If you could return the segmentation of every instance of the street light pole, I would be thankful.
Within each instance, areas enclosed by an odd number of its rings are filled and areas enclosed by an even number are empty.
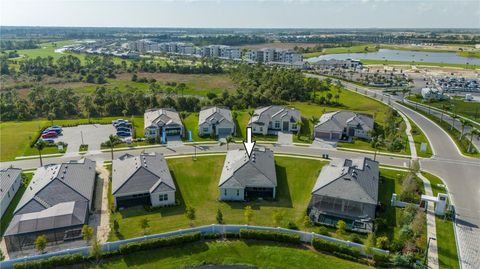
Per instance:
[[[424,260],[424,267],[427,268],[428,268],[427,261],[428,254],[430,242],[431,240],[435,240],[437,239],[433,237],[429,237],[427,244],[427,247]]]

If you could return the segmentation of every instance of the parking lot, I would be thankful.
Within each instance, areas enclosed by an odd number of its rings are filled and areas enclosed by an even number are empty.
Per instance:
[[[110,124],[103,125],[97,124],[92,124],[88,125],[81,125],[73,127],[63,127],[63,135],[59,136],[56,142],[62,141],[68,144],[67,153],[79,152],[79,148],[82,143],[82,135],[83,137],[83,144],[88,144],[88,151],[95,151],[100,150],[102,142],[108,140],[109,135],[116,133],[115,127]]]

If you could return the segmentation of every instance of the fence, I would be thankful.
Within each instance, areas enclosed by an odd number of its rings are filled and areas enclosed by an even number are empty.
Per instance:
[[[200,232],[204,234],[214,234],[239,233],[241,229],[270,231],[277,231],[296,234],[300,236],[300,240],[305,243],[311,243],[314,238],[318,238],[345,245],[350,247],[359,249],[361,253],[365,255],[364,250],[364,246],[361,244],[334,238],[328,236],[312,233],[281,228],[258,226],[228,224],[224,225],[218,224],[214,224],[210,225],[202,226],[186,229],[182,229],[175,231],[122,240],[112,242],[108,242],[102,245],[103,251],[108,252],[118,250],[120,246],[129,243],[142,241],[146,240],[184,234],[195,232]],[[71,254],[80,254],[85,256],[89,255],[90,247],[86,246],[77,248],[30,256],[0,262],[0,269],[12,269],[14,264],[24,262],[50,258],[50,257]],[[389,251],[373,248],[374,252],[385,254],[389,254]]]

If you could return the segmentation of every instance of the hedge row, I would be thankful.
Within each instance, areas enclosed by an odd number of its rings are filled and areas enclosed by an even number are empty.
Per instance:
[[[251,230],[245,229],[241,229],[240,232],[240,237],[244,239],[249,239],[264,240],[281,242],[288,243],[293,243],[298,244],[302,241],[300,241],[300,236],[296,234],[290,233],[281,232],[273,231]]]
[[[316,250],[324,252],[328,252],[340,257],[341,258],[345,258],[351,260],[357,260],[361,258],[362,256],[359,250],[354,248],[349,247],[342,244],[331,242],[323,239],[315,238],[314,238],[312,242],[312,245]]]
[[[88,259],[80,254],[68,254],[70,255],[57,256],[45,259],[14,264],[13,269],[39,269],[52,268],[69,265],[81,263]]]
[[[201,232],[193,232],[195,233],[190,233],[182,235],[179,235],[147,240],[143,241],[130,243],[120,246],[119,251],[122,254],[126,254],[139,251],[152,249],[156,248],[172,246],[181,244],[191,242],[197,241],[201,239]]]

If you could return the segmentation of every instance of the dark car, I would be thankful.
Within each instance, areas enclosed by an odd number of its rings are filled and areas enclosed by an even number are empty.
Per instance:
[[[131,129],[126,127],[119,127],[118,129],[117,127],[117,132],[131,132]]]
[[[117,131],[117,136],[122,137],[129,137],[132,135],[130,134],[132,133],[128,132],[119,131],[118,133]]]

